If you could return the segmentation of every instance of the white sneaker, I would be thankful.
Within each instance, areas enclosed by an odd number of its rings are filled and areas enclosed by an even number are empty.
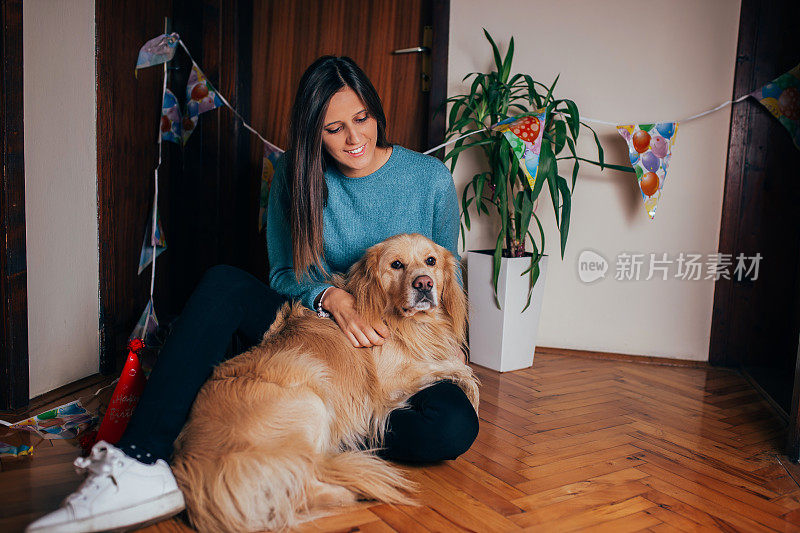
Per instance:
[[[89,458],[77,458],[74,463],[77,473],[88,472],[88,477],[77,491],[67,497],[60,508],[31,523],[26,529],[26,533],[83,533],[125,528],[167,518],[185,509],[184,498],[167,463],[160,459],[152,465],[147,465],[129,457],[118,448],[101,440],[93,447]]]

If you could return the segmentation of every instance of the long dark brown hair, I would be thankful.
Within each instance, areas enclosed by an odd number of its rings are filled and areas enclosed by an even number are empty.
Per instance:
[[[331,97],[345,86],[351,88],[364,103],[370,116],[377,121],[377,147],[389,147],[386,137],[386,119],[379,96],[365,73],[348,57],[323,56],[310,65],[301,78],[292,109],[289,128],[289,148],[285,156],[285,169],[290,198],[290,211],[289,216],[293,245],[293,262],[295,274],[299,278],[314,264],[322,273],[326,273],[323,263],[323,208],[327,198],[327,189],[323,175],[327,164],[331,164],[322,144],[322,132],[324,119]]]

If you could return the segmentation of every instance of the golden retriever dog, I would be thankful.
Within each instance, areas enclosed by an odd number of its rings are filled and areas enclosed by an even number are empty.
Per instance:
[[[285,304],[258,346],[219,365],[197,396],[188,422],[176,441],[173,471],[184,494],[191,523],[201,532],[279,530],[325,514],[325,509],[368,498],[393,503],[412,503],[413,484],[396,468],[373,453],[381,445],[390,411],[403,407],[410,396],[439,380],[451,380],[463,389],[476,410],[478,403],[478,381],[465,363],[466,297],[456,278],[459,265],[450,252],[420,235],[402,234],[371,247],[343,278],[334,277],[334,284],[354,295],[358,312],[372,323],[383,320],[392,332],[383,345],[355,349],[333,320],[320,318],[300,304]]]

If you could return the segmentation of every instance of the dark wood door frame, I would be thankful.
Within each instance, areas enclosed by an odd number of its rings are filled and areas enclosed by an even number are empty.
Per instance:
[[[29,398],[29,370],[28,347],[26,247],[24,154],[23,147],[23,99],[22,0],[1,0],[0,5],[2,24],[0,31],[0,40],[2,63],[0,70],[0,115],[2,122],[2,142],[3,172],[0,190],[0,296],[2,303],[0,322],[0,410],[16,409],[27,405]]]

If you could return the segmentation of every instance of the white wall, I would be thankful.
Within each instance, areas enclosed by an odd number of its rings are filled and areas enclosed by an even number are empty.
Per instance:
[[[24,131],[25,155],[29,356],[31,397],[97,372],[99,363],[98,238],[96,190],[95,0],[26,0],[23,5]]]
[[[550,260],[538,345],[707,361],[713,300],[714,281],[614,281],[615,258],[621,252],[677,254],[681,252],[708,254],[717,252],[730,117],[730,107],[703,118],[680,125],[661,200],[653,222],[646,215],[634,175],[582,165],[572,202],[572,220],[565,258],[561,261],[551,201],[545,187],[538,210],[545,226]],[[453,0],[451,6],[449,74],[449,96],[469,91],[460,81],[467,72],[490,69],[492,52],[480,29],[485,26],[505,51],[512,34],[515,38],[514,72],[525,72],[548,84],[560,73],[556,96],[575,100],[583,116],[622,123],[640,123],[676,120],[708,109],[732,97],[740,4],[738,0],[643,2],[639,0],[560,0],[504,0],[492,3],[479,0]],[[587,286],[577,276],[577,256],[586,248],[596,250],[610,262],[607,278]],[[606,151],[607,163],[628,164],[627,146],[611,125],[596,127]],[[467,249],[493,248],[497,233],[494,221],[473,217],[473,230],[467,234]],[[462,156],[454,176],[459,194],[480,165],[475,158]],[[581,156],[596,160],[594,144],[587,130],[580,138]],[[562,175],[571,177],[571,166],[562,166]]]

